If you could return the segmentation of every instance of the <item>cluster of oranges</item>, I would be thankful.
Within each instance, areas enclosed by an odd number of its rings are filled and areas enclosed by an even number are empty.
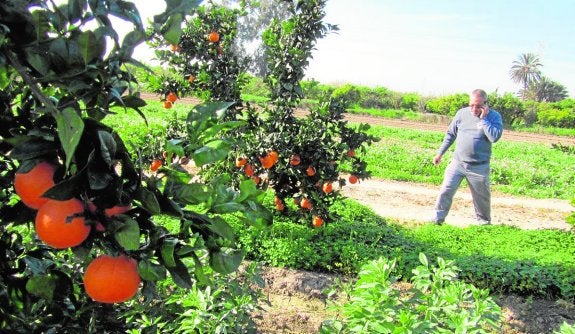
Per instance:
[[[177,95],[173,92],[169,92],[166,96],[165,100],[164,101],[164,108],[168,109],[172,108],[173,105],[178,99]]]
[[[235,161],[235,166],[238,168],[243,169],[244,174],[259,184],[261,177],[255,174],[255,168],[254,164],[249,162],[245,156],[238,156]],[[263,169],[271,169],[279,160],[279,156],[276,150],[271,150],[264,155],[258,157],[260,164]],[[294,198],[294,203],[296,206],[309,211],[313,210],[313,203],[311,199],[305,196],[299,196]],[[285,201],[276,195],[274,202],[276,210],[281,211],[285,209]],[[299,166],[301,163],[301,157],[297,154],[292,154],[289,159],[289,164],[292,166]],[[322,184],[320,183],[322,191],[326,194],[333,192],[333,184],[327,181]],[[312,225],[315,227],[319,227],[323,225],[324,221],[320,216],[314,215],[312,218]],[[313,165],[309,165],[305,170],[305,174],[310,177],[316,175],[316,169]],[[357,182],[357,177],[356,177],[353,183]]]
[[[91,225],[86,223],[84,202],[77,198],[60,201],[47,198],[42,195],[55,185],[54,176],[57,166],[49,162],[44,161],[37,164],[28,171],[17,171],[14,180],[15,191],[25,205],[37,211],[35,219],[35,229],[39,239],[49,246],[56,249],[64,249],[77,246],[84,242],[88,237],[91,231]],[[140,281],[135,260],[125,256],[113,257],[106,255],[102,255],[91,261],[84,274],[84,286],[87,293],[93,300],[104,303],[114,303],[123,302],[131,298],[137,293]],[[131,209],[131,206],[117,206],[104,210],[104,214],[110,217],[124,213]],[[99,223],[95,227],[97,231],[101,232],[105,231],[105,226]],[[97,210],[91,202],[87,207],[91,212]]]

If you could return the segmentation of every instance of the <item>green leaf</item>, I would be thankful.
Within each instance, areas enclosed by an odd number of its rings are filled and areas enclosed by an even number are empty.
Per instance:
[[[25,50],[26,54],[26,61],[37,71],[44,76],[48,75],[50,68],[50,62],[47,57],[41,54],[35,49],[29,48]]]
[[[140,276],[143,280],[154,281],[164,280],[166,277],[166,268],[147,259],[139,261],[138,266],[138,272]]]
[[[81,19],[84,10],[86,10],[87,4],[87,0],[69,0],[68,3],[69,20],[70,22],[74,22]]]
[[[135,109],[146,106],[147,102],[139,97],[134,95],[125,95],[127,96],[122,96],[122,101],[125,106],[131,108]]]
[[[119,54],[122,59],[127,60],[131,58],[135,47],[143,41],[146,37],[144,32],[139,30],[133,30],[128,33],[124,38]]]
[[[256,197],[260,192],[257,188],[255,183],[253,180],[249,179],[250,180],[244,180],[240,183],[239,187],[240,191],[240,194],[236,199],[237,202],[242,202],[247,199],[249,198]]]
[[[429,263],[427,258],[425,254],[424,253],[420,253],[419,255],[419,259],[422,264],[427,267],[429,266]]]
[[[67,170],[72,158],[83,133],[84,128],[84,124],[82,119],[73,108],[67,108],[56,114],[56,118],[59,138],[66,155],[66,159],[65,164]]]
[[[167,268],[175,267],[176,265],[176,259],[174,255],[175,248],[178,242],[178,240],[173,238],[167,238],[162,245],[161,250],[161,254],[163,261]]]
[[[41,139],[31,139],[29,140],[25,140],[19,141],[15,144],[14,149],[10,152],[9,156],[13,159],[18,160],[28,160],[36,158],[53,153],[57,151],[59,147],[55,142],[48,141]],[[3,141],[11,143],[8,139]]]
[[[173,44],[178,44],[182,33],[182,29],[181,24],[183,20],[183,15],[177,14],[170,17],[166,23],[163,30],[163,35],[168,43]]]
[[[140,233],[140,229],[138,224],[134,219],[129,218],[124,221],[120,228],[115,231],[114,236],[116,240],[126,251],[135,250],[139,249]]]
[[[26,283],[26,290],[31,294],[38,297],[51,301],[53,297],[56,286],[56,278],[49,275],[41,275],[39,276],[32,276]]]
[[[225,158],[228,154],[231,149],[231,144],[224,140],[215,140],[208,143],[204,146],[194,151],[192,157],[196,165],[197,166],[201,166],[221,160]]]
[[[67,200],[80,195],[80,192],[84,183],[85,174],[84,169],[78,173],[58,183],[54,186],[46,191],[42,196],[48,198],[61,201]]]
[[[111,133],[106,131],[100,130],[98,132],[98,137],[100,144],[101,157],[106,163],[108,167],[112,166],[115,155],[116,155],[117,145],[115,140]]]
[[[242,261],[244,257],[244,252],[241,250],[232,250],[227,252],[223,251],[219,251],[210,253],[210,266],[216,271],[223,274],[228,274],[234,272],[238,268]]]
[[[223,218],[219,217],[214,217],[213,219],[212,217],[210,224],[207,224],[207,226],[210,230],[224,238],[233,241],[235,240],[236,236],[232,228]]]
[[[186,289],[190,289],[193,287],[190,274],[189,275],[188,269],[181,260],[177,259],[175,267],[169,267],[167,268],[171,275],[175,283],[179,286]]]
[[[153,215],[156,215],[161,213],[160,205],[154,193],[149,190],[144,188],[140,188],[136,195],[136,199],[140,201],[144,209],[145,209]]]
[[[106,48],[104,39],[98,37],[94,32],[90,31],[85,31],[80,34],[77,41],[80,54],[83,59],[85,64],[89,63],[96,58],[101,58],[105,54]]]
[[[236,202],[228,202],[226,203],[216,204],[211,207],[211,211],[214,213],[218,213],[222,214],[224,213],[228,213],[245,210],[245,206],[241,204]]]
[[[211,197],[211,191],[205,184],[199,183],[193,183],[189,184],[181,184],[173,187],[173,194],[174,198],[188,204],[197,204],[205,202]]]
[[[229,121],[227,122],[223,122],[216,125],[208,128],[204,130],[201,134],[202,139],[203,138],[210,139],[225,130],[228,130],[232,129],[237,128],[247,123],[243,121]]]
[[[195,254],[194,253],[193,257],[195,265],[194,272],[196,279],[200,284],[204,285],[208,283],[209,281],[203,269],[203,265],[202,264]]]

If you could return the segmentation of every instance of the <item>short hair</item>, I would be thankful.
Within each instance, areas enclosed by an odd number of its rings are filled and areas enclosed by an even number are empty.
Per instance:
[[[487,101],[488,97],[486,92],[484,90],[480,89],[476,89],[472,91],[470,95],[473,96],[477,96],[481,97],[484,101]]]

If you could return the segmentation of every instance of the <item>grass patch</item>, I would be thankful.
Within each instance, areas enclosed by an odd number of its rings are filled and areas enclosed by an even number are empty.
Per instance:
[[[526,143],[501,141],[493,145],[493,151],[491,167],[492,171],[491,180],[493,189],[505,193],[536,198],[549,198],[570,199],[575,191],[575,175],[572,170],[575,165],[575,155],[538,143]],[[441,183],[445,166],[452,157],[453,147],[444,155],[442,165],[438,167],[433,165],[431,161],[442,141],[444,136],[442,132],[395,128],[380,126],[372,126],[368,133],[381,139],[366,150],[363,156],[368,164],[368,169],[374,177],[403,181],[428,183],[437,185]]]

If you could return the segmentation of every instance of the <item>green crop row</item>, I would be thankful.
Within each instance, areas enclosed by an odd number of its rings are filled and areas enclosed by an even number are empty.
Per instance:
[[[418,259],[419,253],[425,253],[429,259],[443,258],[453,260],[461,270],[460,278],[481,288],[487,288],[493,293],[515,293],[575,300],[575,234],[559,230],[524,230],[502,225],[459,227],[428,224],[415,227],[404,227],[377,215],[370,209],[352,200],[345,200],[332,208],[334,214],[340,215],[339,219],[319,229],[314,229],[294,223],[279,215],[275,217],[273,226],[266,228],[246,228],[242,223],[233,224],[243,246],[251,259],[270,265],[355,276],[362,265],[380,257],[397,260],[397,269],[402,277],[411,277],[411,272],[419,263]],[[271,208],[273,199],[270,193],[268,200]]]

